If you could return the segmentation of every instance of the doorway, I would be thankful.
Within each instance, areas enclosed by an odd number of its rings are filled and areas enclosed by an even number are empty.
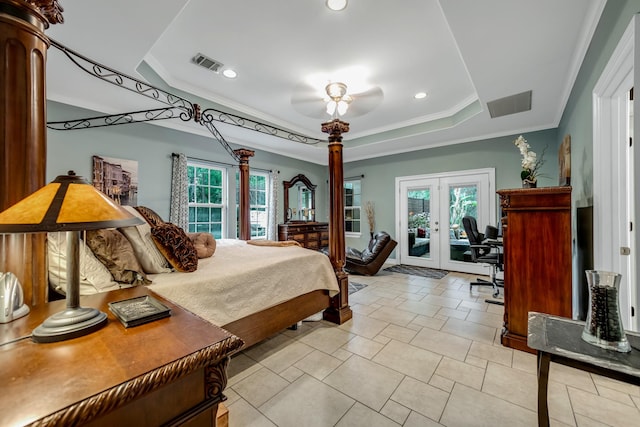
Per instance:
[[[621,319],[625,329],[640,331],[640,320],[635,312],[640,303],[640,293],[636,279],[640,258],[637,254],[637,242],[640,236],[636,213],[640,211],[640,198],[636,197],[636,184],[639,178],[637,165],[640,161],[640,151],[634,149],[633,139],[634,133],[633,87],[635,74],[634,62],[640,59],[640,51],[637,47],[640,40],[640,17],[635,15],[622,37],[595,86],[593,92],[593,220],[594,268],[616,272],[622,275],[619,296]],[[582,277],[585,273],[574,266],[574,273]],[[574,299],[574,317],[576,314],[576,303]]]
[[[487,275],[489,267],[471,262],[469,250],[469,241],[462,225],[462,218],[466,215],[474,216],[480,226],[495,225],[496,212],[495,195],[495,170],[493,168],[435,174],[401,177],[396,178],[397,197],[396,206],[397,229],[396,234],[399,245],[399,263],[410,265]]]

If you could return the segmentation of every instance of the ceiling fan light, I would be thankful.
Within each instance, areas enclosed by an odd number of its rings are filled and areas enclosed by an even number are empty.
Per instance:
[[[348,103],[343,100],[340,100],[337,104],[337,110],[339,115],[344,115],[347,111],[348,107]]]
[[[335,101],[332,100],[327,103],[326,110],[327,114],[331,115],[332,117],[335,112],[338,105]]]
[[[331,10],[336,11],[340,11],[346,8],[347,4],[347,0],[327,0],[326,2],[326,6]]]
[[[338,82],[334,82],[327,85],[325,89],[329,97],[334,100],[338,100],[342,98],[346,93],[346,84]]]

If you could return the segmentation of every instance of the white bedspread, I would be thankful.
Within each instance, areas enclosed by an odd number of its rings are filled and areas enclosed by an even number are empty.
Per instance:
[[[319,252],[294,246],[284,247],[271,247],[247,245],[243,240],[219,239],[217,243],[216,251],[212,257],[199,260],[198,269],[190,274],[177,272],[148,275],[153,281],[149,288],[153,291],[212,323],[221,326],[309,292],[320,289],[328,289],[332,297],[340,291],[329,257]]]

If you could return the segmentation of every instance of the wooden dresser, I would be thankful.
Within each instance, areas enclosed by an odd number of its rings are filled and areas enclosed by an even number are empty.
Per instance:
[[[0,381],[2,392],[0,399],[0,417],[2,425],[125,425],[148,426],[185,424],[192,426],[211,426],[216,424],[216,412],[227,381],[226,369],[230,355],[242,346],[242,340],[186,311],[154,294],[145,287],[138,287],[81,298],[82,306],[99,308],[108,315],[108,325],[98,331],[82,337],[56,343],[36,344],[29,337],[31,331],[47,317],[63,308],[66,301],[57,301],[33,308],[29,315],[8,324],[0,324]],[[170,317],[126,330],[107,308],[107,302],[150,294],[171,308],[172,313]]]
[[[499,190],[503,219],[505,297],[504,316],[504,327],[501,339],[503,345],[525,351],[535,352],[527,346],[528,312],[533,311],[572,318],[572,268],[571,235],[571,187],[547,187],[549,188]]]
[[[283,241],[290,240],[294,240],[300,243],[303,247],[311,249],[318,250],[329,245],[329,236],[328,223],[320,222],[292,221],[278,225],[278,240]]]

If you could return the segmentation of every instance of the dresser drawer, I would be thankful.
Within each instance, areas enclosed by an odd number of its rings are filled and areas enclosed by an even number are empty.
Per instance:
[[[328,223],[320,223],[311,222],[307,223],[296,223],[292,224],[286,223],[278,225],[278,232],[279,240],[294,240],[299,242],[304,247],[311,249],[320,249],[321,247],[328,246],[329,235],[328,228]]]

